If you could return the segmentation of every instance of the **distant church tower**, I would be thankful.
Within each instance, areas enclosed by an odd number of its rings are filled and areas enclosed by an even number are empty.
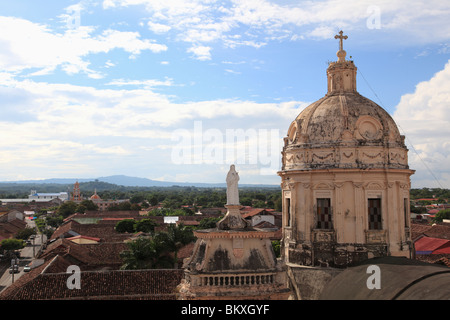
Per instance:
[[[407,148],[394,120],[383,108],[358,93],[356,89],[356,67],[352,61],[345,59],[346,53],[343,49],[343,40],[348,38],[341,32],[334,37],[339,40],[338,61],[330,63],[327,69],[328,94],[303,110],[291,124],[285,137],[282,153],[282,169],[278,173],[281,178],[283,201],[283,235],[282,254],[286,263],[308,266],[321,266],[343,268],[369,258],[389,255],[411,257],[413,250],[411,242],[409,200],[410,176],[415,172],[408,167]]]
[[[80,190],[79,182],[77,180],[74,186],[72,195],[71,200],[76,202],[78,201],[82,201],[82,198]]]

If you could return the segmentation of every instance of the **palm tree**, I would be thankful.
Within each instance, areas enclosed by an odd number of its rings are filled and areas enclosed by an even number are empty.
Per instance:
[[[124,262],[120,269],[145,269],[170,268],[173,264],[172,259],[165,248],[161,244],[161,242],[154,239],[146,238],[138,238],[127,243],[129,249],[121,252],[120,255]]]
[[[182,224],[178,225],[172,224],[167,228],[167,235],[166,244],[170,251],[174,253],[174,268],[177,269],[178,267],[178,251],[183,247],[188,244],[192,242],[196,239],[191,229],[187,227]]]
[[[153,263],[154,259],[156,253],[153,247],[151,240],[146,238],[138,238],[134,240],[127,242],[128,250],[122,251],[119,256],[123,259],[124,263],[121,267],[121,269],[146,269],[151,268]]]

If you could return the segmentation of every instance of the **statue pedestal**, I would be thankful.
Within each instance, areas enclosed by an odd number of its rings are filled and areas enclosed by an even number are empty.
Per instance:
[[[216,224],[216,228],[193,231],[197,240],[190,258],[185,259],[184,263],[185,277],[178,287],[179,299],[187,300],[192,299],[211,300],[215,299],[229,300],[240,299],[244,300],[255,299],[271,300],[276,299],[287,299],[290,294],[290,289],[286,286],[287,282],[285,275],[284,265],[276,259],[271,242],[275,233],[253,228],[242,216],[240,211],[239,196],[237,185],[239,177],[232,164],[227,177],[227,214]]]
[[[228,210],[224,218],[217,223],[217,228],[220,230],[229,230],[244,229],[250,226],[249,222],[242,218],[240,211],[241,205],[225,205],[225,206]]]
[[[275,232],[247,227],[247,228],[226,230],[216,228],[193,231],[197,239],[192,255],[184,261],[185,277],[178,287],[179,300],[287,300],[291,293],[287,286],[287,282],[285,266],[281,260],[276,259],[270,240],[275,236]],[[233,208],[229,208],[229,219],[223,222],[232,221]]]

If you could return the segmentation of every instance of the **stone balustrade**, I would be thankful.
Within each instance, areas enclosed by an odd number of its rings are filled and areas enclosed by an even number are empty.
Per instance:
[[[276,273],[260,273],[262,274],[230,275],[219,274],[215,275],[200,275],[191,277],[191,283],[195,286],[238,286],[261,285],[270,285],[274,284],[276,280]]]

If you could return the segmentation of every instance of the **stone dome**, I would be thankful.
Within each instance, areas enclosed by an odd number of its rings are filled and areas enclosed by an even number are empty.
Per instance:
[[[102,200],[98,194],[97,195],[96,189],[94,193],[90,198],[90,200]]]
[[[404,140],[391,116],[381,107],[374,102],[356,92],[347,92],[340,94],[328,94],[321,99],[313,103],[303,110],[292,123],[288,131],[288,145],[294,144],[298,146],[305,145],[312,147],[320,147],[342,145],[370,145],[393,146],[404,147]]]
[[[352,61],[345,60],[345,51],[341,50],[337,52],[338,61],[330,63],[327,70],[328,92],[324,97],[305,108],[291,124],[288,130],[283,151],[283,170],[341,168],[356,168],[360,169],[371,168],[408,168],[407,155],[407,149],[404,142],[404,136],[400,134],[397,125],[390,115],[381,106],[356,92],[356,67]]]

